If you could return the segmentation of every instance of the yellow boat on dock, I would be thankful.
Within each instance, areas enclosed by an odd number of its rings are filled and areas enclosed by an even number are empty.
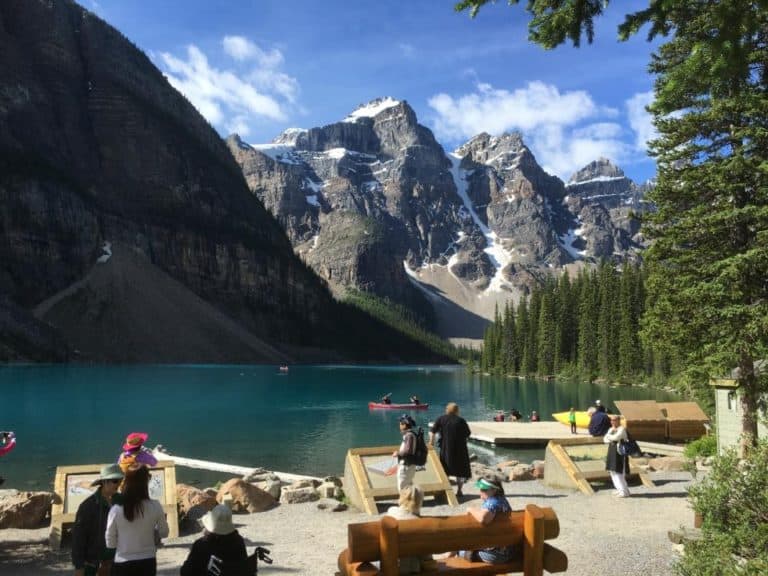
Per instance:
[[[587,429],[589,427],[590,419],[590,414],[585,411],[575,411],[577,428]],[[555,420],[567,426],[570,426],[569,417],[569,411],[564,412],[554,413],[552,415]]]

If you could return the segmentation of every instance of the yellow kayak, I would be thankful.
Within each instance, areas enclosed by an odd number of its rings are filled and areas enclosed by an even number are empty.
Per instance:
[[[585,411],[575,411],[576,423],[577,428],[587,429],[589,427],[590,419],[589,413]],[[563,424],[570,427],[569,416],[569,412],[565,412],[553,413],[552,415],[554,419]]]

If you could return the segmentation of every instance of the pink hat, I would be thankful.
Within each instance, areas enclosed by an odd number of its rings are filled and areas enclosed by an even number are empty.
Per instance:
[[[133,432],[128,435],[123,446],[123,450],[134,450],[140,448],[143,444],[148,438],[148,434],[141,432]]]

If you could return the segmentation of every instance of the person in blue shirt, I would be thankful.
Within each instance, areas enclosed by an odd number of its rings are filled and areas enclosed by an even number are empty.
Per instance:
[[[479,522],[484,525],[490,524],[498,514],[509,514],[512,510],[505,496],[501,482],[495,479],[481,478],[477,481],[476,486],[480,491],[482,503],[480,508],[469,508],[468,513]],[[511,546],[502,546],[470,551],[462,551],[457,554],[467,560],[474,561],[478,560],[491,564],[499,564],[511,561],[515,549]]]

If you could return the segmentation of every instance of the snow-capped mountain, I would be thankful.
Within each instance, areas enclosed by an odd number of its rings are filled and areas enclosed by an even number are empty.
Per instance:
[[[317,128],[287,130],[270,144],[248,145],[235,135],[226,139],[251,188],[285,228],[298,254],[335,289],[358,288],[413,306],[424,306],[423,294],[435,305],[444,305],[470,312],[471,320],[492,315],[495,303],[519,294],[563,267],[574,262],[629,257],[640,247],[630,210],[640,209],[642,192],[607,160],[600,159],[576,173],[567,184],[543,171],[518,133],[493,136],[481,133],[448,155],[427,127],[421,126],[408,102],[384,97],[358,107],[340,122]],[[481,322],[466,321],[466,330],[456,325],[450,331],[456,336],[476,336]]]

